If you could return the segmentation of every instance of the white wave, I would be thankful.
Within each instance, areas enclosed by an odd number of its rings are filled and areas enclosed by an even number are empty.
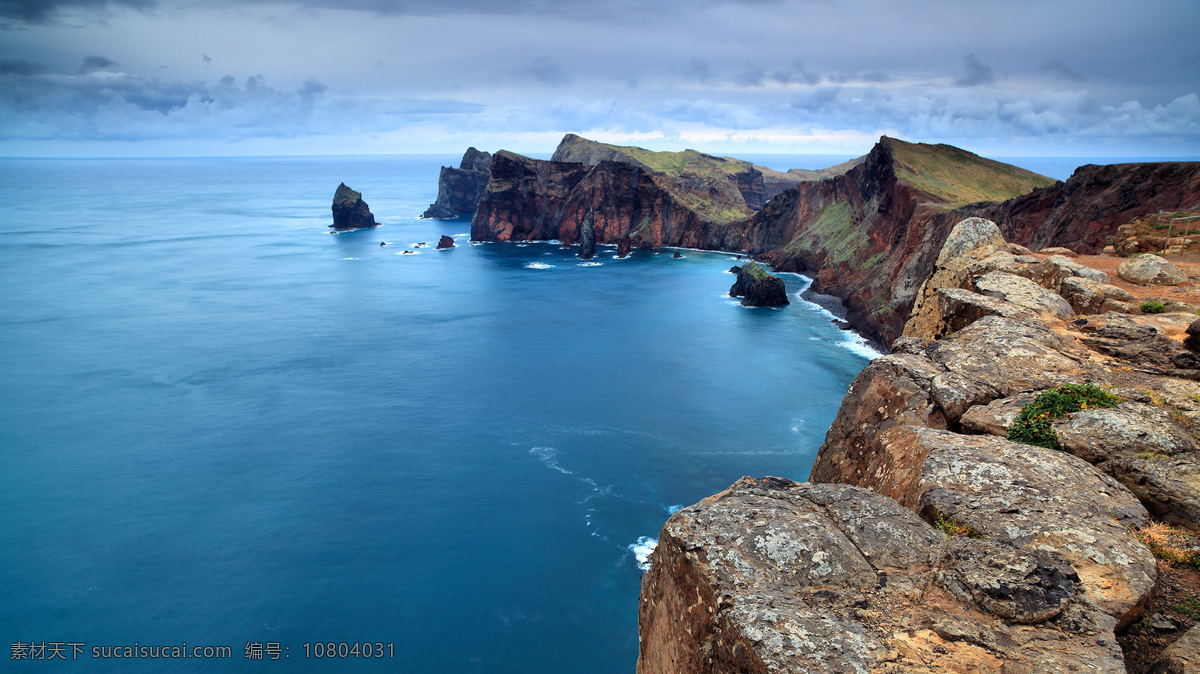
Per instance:
[[[546,447],[533,447],[529,453],[538,457],[544,465],[567,475],[572,475],[573,471],[562,468],[554,459],[557,453],[556,448]]]
[[[581,262],[575,266],[582,267],[589,267],[602,266],[602,263],[598,262]]]
[[[461,238],[468,237],[471,235],[468,233],[460,233],[452,235],[452,238],[458,239]]]
[[[843,331],[846,336],[844,340],[837,345],[869,360],[873,360],[885,355],[873,347],[870,342],[855,332],[848,330]]]
[[[673,505],[665,507],[668,514],[673,514],[678,511],[684,507],[681,505]]]
[[[650,557],[658,543],[658,539],[646,536],[642,536],[637,539],[637,542],[627,546],[629,550],[633,552],[639,569],[644,573],[649,571],[651,566]]]
[[[345,257],[343,258],[339,258],[339,261],[347,261],[358,260],[361,258],[351,257]]]
[[[424,248],[428,246],[428,242],[418,242],[412,244],[413,249],[414,248]]]
[[[524,265],[522,265],[526,268],[533,269],[546,269],[555,268],[557,265],[535,262],[531,262]]]
[[[520,243],[515,245],[517,246],[515,247],[526,247],[529,245],[525,243]]]

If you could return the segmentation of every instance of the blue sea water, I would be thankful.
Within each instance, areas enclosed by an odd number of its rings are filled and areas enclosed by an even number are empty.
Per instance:
[[[81,643],[86,649],[69,671],[167,671],[171,662],[91,659],[92,648],[131,645],[230,646],[231,660],[191,660],[187,670],[482,672],[631,672],[637,655],[638,560],[671,510],[717,492],[746,473],[804,479],[846,387],[867,361],[866,351],[816,307],[794,299],[807,280],[785,275],[794,303],[783,309],[747,309],[727,297],[733,255],[692,251],[613,257],[611,247],[587,267],[554,244],[467,244],[468,222],[417,219],[436,194],[437,169],[454,157],[0,161],[0,541],[0,634],[7,643]],[[383,227],[330,235],[330,200],[340,180],[361,191]],[[306,660],[305,642],[394,643],[391,659]],[[277,644],[292,665],[245,660],[246,643]],[[458,248],[433,251],[441,234],[455,236]]]

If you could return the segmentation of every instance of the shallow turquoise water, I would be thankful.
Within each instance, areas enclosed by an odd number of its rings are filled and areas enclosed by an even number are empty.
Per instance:
[[[554,245],[467,244],[468,222],[415,219],[436,194],[437,167],[452,157],[0,162],[0,541],[0,633],[10,642],[83,642],[88,650],[72,671],[159,671],[170,662],[92,660],[91,647],[157,643],[231,646],[232,661],[190,661],[190,670],[280,666],[244,660],[246,642],[279,643],[295,665],[308,641],[394,642],[394,660],[309,661],[309,669],[429,672],[630,672],[636,659],[639,570],[631,547],[654,537],[673,506],[692,504],[746,474],[805,478],[846,386],[868,360],[822,311],[799,301],[783,309],[746,309],[728,298],[730,255],[685,251],[683,260],[644,252],[586,267]],[[331,236],[329,203],[340,180],[361,191],[384,227]],[[410,245],[454,234],[460,247],[442,252]],[[786,276],[793,297],[806,281]]]

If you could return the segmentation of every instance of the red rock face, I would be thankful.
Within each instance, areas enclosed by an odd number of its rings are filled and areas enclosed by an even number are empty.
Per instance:
[[[1064,245],[1083,253],[1098,250],[1117,227],[1137,215],[1159,209],[1184,207],[1200,202],[1200,163],[1138,164],[1081,167],[1070,180],[1000,203],[981,203],[948,210],[898,178],[891,150],[880,142],[862,163],[840,176],[802,183],[775,196],[755,216],[722,224],[704,218],[670,193],[666,176],[632,165],[604,160],[591,167],[582,164],[538,161],[503,151],[494,155],[492,177],[472,221],[472,239],[487,241],[557,239],[569,244],[579,240],[579,229],[587,213],[593,211],[596,243],[617,243],[627,238],[632,246],[676,246],[747,253],[772,265],[776,271],[806,273],[815,277],[813,290],[841,297],[848,309],[848,320],[865,335],[888,347],[901,333],[920,285],[933,268],[938,252],[955,223],[974,215],[996,221],[1008,241],[1034,247]]]

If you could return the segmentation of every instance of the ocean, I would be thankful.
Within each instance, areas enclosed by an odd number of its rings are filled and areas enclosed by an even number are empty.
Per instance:
[[[180,664],[150,657],[166,646],[190,655],[188,671],[267,670],[300,666],[296,671],[510,672],[633,672],[641,565],[668,513],[727,487],[741,475],[805,478],[846,388],[873,354],[858,337],[833,325],[828,314],[796,297],[808,280],[784,274],[793,303],[785,308],[744,308],[728,296],[734,255],[693,251],[638,252],[619,261],[609,246],[589,265],[551,243],[469,245],[467,220],[429,221],[417,217],[436,196],[438,167],[458,157],[403,156],[356,158],[84,160],[0,160],[0,609],[0,632],[13,651],[63,655],[72,671],[169,671]],[[341,181],[362,192],[382,227],[334,235],[328,231],[332,193]],[[454,250],[432,249],[443,233],[456,238]]]

